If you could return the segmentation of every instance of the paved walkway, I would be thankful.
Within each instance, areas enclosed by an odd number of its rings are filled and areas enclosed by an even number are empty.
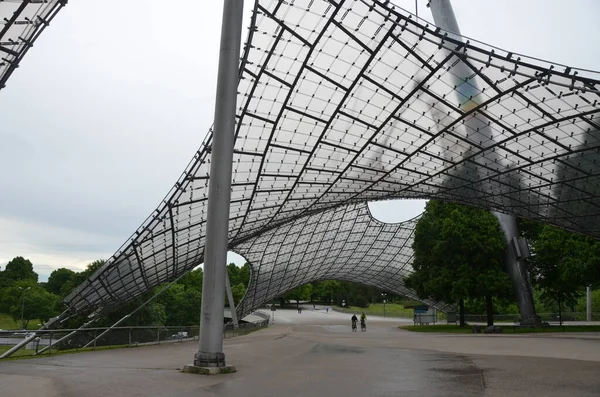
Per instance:
[[[196,342],[190,342],[66,355],[37,359],[0,362],[0,396],[231,396],[328,396],[462,396],[600,396],[600,334],[448,335],[413,333],[397,329],[400,320],[368,317],[368,332],[350,332],[349,315],[341,313],[305,310],[300,314],[293,310],[276,310],[275,326],[246,336],[225,340],[226,360],[238,368],[238,373],[211,377],[179,373],[180,368],[186,363],[190,363],[197,348]]]

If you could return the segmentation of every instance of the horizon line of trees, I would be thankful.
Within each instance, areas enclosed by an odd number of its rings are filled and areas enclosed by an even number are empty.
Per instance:
[[[393,293],[374,287],[352,282],[336,280],[324,280],[304,284],[295,288],[276,299],[283,305],[287,302],[294,303],[298,306],[301,301],[306,302],[324,304],[341,307],[343,303],[346,308],[352,307],[367,308],[370,304],[377,303],[381,303],[385,298],[388,303],[415,303],[414,300],[403,295]],[[385,297],[381,294],[385,292]]]
[[[15,322],[20,322],[20,328],[27,328],[31,320],[39,320],[41,325],[64,310],[63,299],[104,264],[105,260],[97,260],[87,265],[86,269],[78,272],[65,268],[60,268],[51,272],[47,282],[38,282],[38,275],[33,269],[31,260],[18,256],[8,262],[2,271],[0,268],[0,313],[9,314]],[[203,272],[201,267],[186,274],[156,298],[125,321],[122,325],[160,325],[164,326],[177,325],[198,325],[200,317]],[[133,300],[125,303],[96,322],[95,326],[109,326],[124,316],[132,312],[143,303],[166,287],[168,283],[163,283]],[[233,263],[229,263],[227,269],[236,306],[245,295],[250,276],[250,267],[248,263],[240,267]],[[61,325],[62,328],[77,328],[86,321],[86,315],[81,315],[70,319]]]

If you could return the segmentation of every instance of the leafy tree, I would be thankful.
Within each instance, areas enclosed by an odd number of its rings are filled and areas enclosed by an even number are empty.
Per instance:
[[[42,323],[59,314],[58,301],[59,303],[59,297],[49,292],[31,280],[22,280],[5,289],[2,297],[4,310],[11,314],[15,321],[20,321],[23,314],[23,321],[21,325],[25,329],[31,319],[39,319]]]
[[[341,306],[345,302],[346,307],[357,306],[364,306],[366,299],[366,304],[373,302],[377,302],[381,300],[381,293],[382,291],[374,287],[362,285],[363,284],[342,281],[338,281],[333,287],[337,286],[336,305]]]
[[[238,275],[238,282],[243,284],[246,289],[249,284],[251,275],[251,269],[249,263],[246,262],[240,269]]]
[[[562,324],[562,310],[565,305],[573,307],[583,292],[583,287],[598,281],[596,277],[596,270],[600,264],[600,243],[593,239],[545,224],[532,241],[534,255],[529,262],[530,272],[533,281],[541,290],[540,298],[549,307],[553,301],[558,304],[559,319]]]
[[[232,287],[236,285],[241,283],[245,288],[248,286],[250,279],[250,265],[246,262],[242,267],[238,267],[235,263],[231,263],[227,265],[227,269],[230,283]]]
[[[362,307],[371,303],[380,302],[384,299],[383,291],[375,287],[363,285],[358,283],[334,280],[317,281],[312,283],[312,287],[311,300],[341,306],[344,301],[347,307],[354,306],[358,306]],[[405,300],[406,297],[387,292],[385,298],[390,303],[395,300]]]
[[[166,321],[165,325],[195,325],[199,322],[201,306],[201,288],[188,288],[183,285],[176,283],[171,286],[156,299],[156,302],[163,305],[166,313]],[[163,287],[159,287],[154,291],[156,292]]]
[[[236,306],[238,305],[246,293],[246,288],[244,284],[240,282],[236,285],[232,286],[232,293],[234,301]]]
[[[121,325],[197,325],[199,321],[199,315],[201,307],[201,294],[203,274],[201,267],[186,274],[152,302],[144,306],[133,315],[125,320]],[[65,296],[88,278],[106,262],[103,260],[98,260],[91,263],[82,272],[72,272],[67,269],[57,269],[52,273],[46,286],[49,290],[59,291],[61,296]],[[165,283],[135,299],[124,304],[96,322],[95,326],[109,326],[137,309],[149,299],[162,290],[168,284]],[[85,316],[77,316],[66,321],[62,326],[69,327],[79,327],[85,320]],[[242,295],[246,292],[244,287],[242,293],[238,286],[237,293]],[[4,300],[0,293],[0,307]]]
[[[227,267],[227,275],[232,286],[236,285],[238,282],[239,275],[240,269],[235,263],[230,263]]]
[[[25,322],[24,327],[27,327],[29,320],[38,319],[41,321],[42,325],[51,318],[59,314],[58,302],[60,298],[40,287],[36,287],[25,294],[24,318]],[[19,315],[18,305],[16,311],[12,309],[13,318],[16,319]]]
[[[245,263],[242,267],[238,267],[235,263],[230,263],[227,267],[228,274],[232,291],[233,298],[236,306],[238,305],[246,293],[250,278],[250,267],[248,263]],[[225,302],[228,302],[227,297]]]
[[[415,271],[404,281],[407,286],[414,289],[421,299],[430,299],[448,302],[459,302],[461,310],[461,325],[464,325],[464,299],[485,299],[489,325],[493,325],[493,306],[494,298],[508,298],[512,291],[512,285],[508,276],[503,267],[503,259],[505,248],[502,232],[496,218],[487,211],[465,205],[431,200],[426,206],[425,212],[417,223],[413,245],[414,253],[413,267]]]
[[[227,265],[227,271],[229,279],[231,286],[237,285],[239,282],[239,273],[240,269],[235,263],[231,263]]]
[[[122,326],[134,325],[149,326],[163,326],[167,325],[167,312],[164,304],[154,301],[148,304],[139,310],[132,316],[120,324]],[[125,306],[110,314],[104,319],[95,324],[97,326],[110,326],[123,317],[136,309],[148,299],[152,295],[150,293],[131,302]]]
[[[60,268],[51,272],[45,287],[47,291],[57,295],[62,295],[62,287],[75,276],[75,272],[69,269],[65,268]]]
[[[10,285],[10,281],[6,279],[6,277],[4,273],[0,267],[0,290],[1,292],[2,288],[8,287]]]
[[[0,285],[0,288],[8,286],[12,284],[13,282],[21,280],[31,280],[34,282],[38,282],[38,276],[36,272],[34,272],[32,262],[20,256],[17,256],[7,263],[5,269],[2,273],[2,282],[5,285]]]
[[[364,308],[368,307],[369,306],[369,302],[367,298],[365,296],[361,295],[358,295],[354,300],[353,304],[359,307]]]
[[[83,271],[83,275],[84,275],[86,279],[88,278],[106,263],[106,260],[100,259],[102,260],[96,260],[93,262],[87,265],[86,270]]]
[[[290,291],[285,295],[285,299],[290,301],[295,300],[298,307],[300,300],[305,301],[310,300],[311,296],[312,288],[312,284],[305,284]]]
[[[201,291],[202,287],[203,279],[203,268],[198,268],[181,277],[177,283],[178,284],[182,285],[187,289],[197,289]]]
[[[510,314],[519,315],[520,313],[519,308],[516,302],[509,299],[505,299],[501,298],[493,297],[492,301],[494,313]],[[464,303],[465,305],[465,312],[475,314],[485,314],[487,311],[487,303],[485,299],[466,299]]]
[[[64,297],[67,295],[87,279],[107,261],[104,260],[96,260],[96,261],[89,263],[84,271],[79,272],[75,273],[72,277],[64,282],[60,289],[60,295]]]
[[[10,287],[7,287],[0,289],[0,313],[11,313],[13,306],[22,304],[21,302],[23,291],[30,290],[31,288],[35,288],[37,284],[31,280],[22,280],[11,283]]]
[[[312,283],[313,287],[312,292],[314,298],[322,302],[326,302],[333,305],[333,298],[338,296],[338,294],[342,287],[343,282],[338,281],[334,280],[325,280]]]
[[[517,218],[519,232],[521,236],[525,238],[530,242],[535,241],[541,232],[545,224],[540,223],[540,222],[523,218]]]
[[[166,311],[165,306],[161,304],[156,302],[152,302],[146,306],[146,310],[138,314],[138,323],[152,326],[159,325],[163,325],[167,324],[167,315]]]

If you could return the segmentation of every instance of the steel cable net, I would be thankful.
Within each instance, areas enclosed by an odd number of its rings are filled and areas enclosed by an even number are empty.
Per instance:
[[[67,0],[5,0],[0,2],[0,89],[5,87],[6,82],[35,41],[51,21],[67,2]]]
[[[238,308],[239,314],[247,314],[298,286],[314,281],[335,279],[356,282],[380,288],[417,299],[416,293],[404,286],[403,279],[412,272],[411,263],[413,255],[412,245],[416,219],[397,224],[382,223],[372,218],[366,203],[356,203],[337,207],[299,218],[263,233],[236,246],[236,252],[242,253],[249,262],[254,264],[248,291]],[[444,311],[453,307],[435,302],[426,302]]]
[[[299,237],[311,238],[305,228],[293,226],[317,221],[332,234],[374,222],[359,204],[374,200],[401,198],[433,198],[456,201],[534,219],[600,238],[600,136],[597,119],[599,93],[595,74],[532,59],[446,34],[433,26],[420,24],[410,15],[389,2],[359,0],[333,1],[308,0],[304,1],[257,1],[240,71],[229,225],[229,248],[249,258],[253,272],[249,292],[241,306],[240,315],[299,284],[327,277],[363,282],[410,295],[400,279],[411,271],[408,240],[405,233],[414,223],[369,228],[389,229],[394,239],[374,239],[356,229],[349,234],[363,237],[343,241],[344,256],[332,246],[319,244],[327,260],[302,260],[306,253],[296,248]],[[211,141],[211,133],[161,205],[103,267],[65,299],[71,311],[106,310],[186,272],[203,262]],[[359,259],[377,246],[382,256],[376,260]],[[403,246],[402,254],[388,255],[398,244]],[[334,224],[324,214],[341,217]]]

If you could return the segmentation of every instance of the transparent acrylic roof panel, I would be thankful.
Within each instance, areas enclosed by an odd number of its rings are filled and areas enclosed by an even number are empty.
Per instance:
[[[0,89],[4,88],[7,80],[36,40],[45,28],[67,2],[67,0],[31,0],[27,1],[13,0],[0,1]]]
[[[524,57],[479,43],[453,39],[435,27],[420,24],[389,2],[354,0],[336,2],[320,0],[288,1],[257,1],[241,65],[233,168],[229,239],[231,250],[261,237],[263,233],[332,208],[373,200],[400,198],[437,198],[467,203],[542,221],[600,238],[600,136],[598,120],[599,82],[595,74]],[[203,262],[211,134],[160,206],[102,268],[65,300],[74,311],[111,307],[190,270]],[[271,260],[281,254],[267,243],[262,263],[253,263],[254,269],[277,269],[287,277],[278,292],[301,281],[293,278],[298,269],[282,269]],[[261,279],[261,285],[251,286],[258,295],[245,304],[252,308],[274,291]],[[328,221],[322,221],[307,238],[327,239],[331,237]],[[359,252],[382,242],[363,235]],[[362,282],[373,283],[377,273],[364,268]],[[348,261],[362,267],[362,257],[352,256]],[[338,222],[339,234],[347,222]]]

